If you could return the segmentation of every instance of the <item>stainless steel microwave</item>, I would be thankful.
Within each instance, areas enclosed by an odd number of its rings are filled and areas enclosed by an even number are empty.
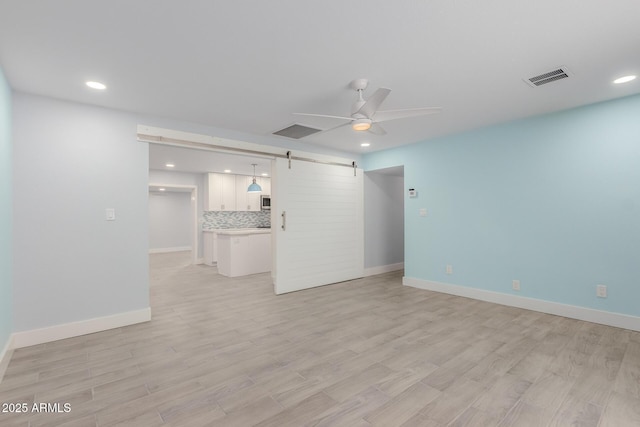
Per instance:
[[[271,210],[271,197],[268,195],[262,195],[260,196],[261,210]]]

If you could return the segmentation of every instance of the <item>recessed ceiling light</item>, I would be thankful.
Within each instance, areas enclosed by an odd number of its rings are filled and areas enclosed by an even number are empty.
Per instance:
[[[364,143],[359,144],[362,146],[360,147],[369,147],[370,145],[371,144],[366,142]]]
[[[104,90],[106,89],[106,85],[100,82],[92,81],[87,81],[86,84],[88,87],[99,90]]]
[[[166,191],[166,189],[164,188],[159,188],[159,191]]]
[[[614,84],[619,84],[628,82],[634,80],[638,76],[634,75],[629,75],[627,76],[621,77],[613,81]]]
[[[227,169],[225,169],[224,172],[227,173],[231,173],[231,170]]]
[[[175,166],[175,164],[169,163],[168,162],[165,166],[169,168],[174,168]]]
[[[268,176],[268,173],[263,173],[260,175],[264,176]]]

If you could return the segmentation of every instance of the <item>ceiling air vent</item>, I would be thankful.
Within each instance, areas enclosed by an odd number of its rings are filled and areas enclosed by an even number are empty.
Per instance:
[[[295,139],[299,139],[313,134],[321,131],[321,129],[317,129],[298,124],[294,124],[290,126],[272,133],[275,135],[282,136],[289,138]]]
[[[555,81],[567,78],[571,76],[571,74],[566,67],[562,67],[527,79],[524,79],[526,83],[534,87],[540,86]]]

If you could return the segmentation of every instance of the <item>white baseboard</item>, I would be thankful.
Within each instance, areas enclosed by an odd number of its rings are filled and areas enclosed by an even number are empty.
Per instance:
[[[196,260],[196,264],[204,264],[204,258],[199,258]]]
[[[407,277],[403,277],[403,285],[421,289],[439,292],[515,307],[576,319],[640,332],[640,317],[583,307],[575,306],[554,302],[478,289],[455,285]]]
[[[151,318],[151,308],[144,309],[122,313],[114,315],[91,319],[43,328],[13,333],[13,348],[20,348],[88,334],[116,328],[149,321]]]
[[[364,277],[366,277],[385,273],[404,269],[404,261],[399,263],[391,264],[387,265],[372,267],[364,269]]]
[[[12,333],[9,338],[6,344],[0,353],[0,383],[1,383],[5,373],[10,361],[13,351],[14,346],[13,345],[14,336]]]
[[[193,249],[189,246],[185,246],[183,247],[178,247],[158,248],[150,248],[149,251],[150,254],[159,253],[166,253],[175,252],[186,251],[190,251]]]

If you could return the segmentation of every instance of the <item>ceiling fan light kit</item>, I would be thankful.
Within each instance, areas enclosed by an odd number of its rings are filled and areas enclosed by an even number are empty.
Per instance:
[[[371,120],[363,118],[359,119],[355,119],[352,123],[352,129],[356,131],[365,131],[370,129],[371,127]]]
[[[344,120],[349,122],[324,130],[323,132],[330,131],[351,124],[351,128],[355,131],[367,131],[376,135],[385,135],[386,132],[379,123],[387,121],[424,115],[438,113],[441,111],[441,107],[429,107],[397,110],[379,111],[379,107],[391,92],[389,88],[378,88],[366,101],[363,96],[363,92],[367,87],[369,82],[368,79],[355,79],[350,84],[350,88],[357,92],[358,98],[352,106],[350,117],[307,113],[293,113],[301,116],[329,118]]]

